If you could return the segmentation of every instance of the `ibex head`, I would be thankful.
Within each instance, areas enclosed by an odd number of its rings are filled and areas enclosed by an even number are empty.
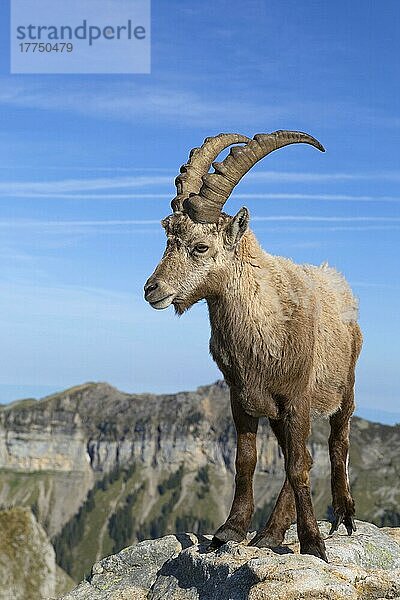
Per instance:
[[[176,179],[177,195],[170,203],[174,213],[162,221],[168,240],[165,252],[159,264],[144,286],[145,298],[155,309],[165,309],[172,303],[179,314],[201,299],[212,296],[230,271],[227,267],[227,262],[231,263],[236,250],[248,226],[249,216],[248,210],[243,206],[234,218],[222,212],[223,207],[237,183],[254,164],[274,150],[293,143],[308,143],[324,152],[322,145],[314,138],[302,132],[278,131],[268,134],[258,134],[252,139],[236,134],[222,134],[206,139],[202,147],[191,150],[188,162],[182,166]],[[229,154],[221,163],[213,162],[221,151],[231,145],[239,143],[246,144],[232,147]],[[211,165],[215,168],[213,173],[207,173]]]

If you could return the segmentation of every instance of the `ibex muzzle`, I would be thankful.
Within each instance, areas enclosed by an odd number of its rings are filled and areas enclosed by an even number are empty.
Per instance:
[[[176,293],[170,286],[163,281],[152,275],[145,284],[144,289],[144,296],[147,302],[149,302],[152,307],[158,310],[164,309],[171,305]]]

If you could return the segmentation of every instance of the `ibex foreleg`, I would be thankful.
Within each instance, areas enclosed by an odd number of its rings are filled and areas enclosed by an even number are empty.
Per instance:
[[[279,495],[273,511],[270,516],[268,521],[264,527],[258,531],[250,544],[259,547],[268,547],[273,548],[279,546],[283,541],[285,533],[290,526],[295,521],[296,515],[295,502],[293,490],[289,482],[287,476]],[[284,420],[276,420],[270,419],[270,424],[280,446],[284,456],[286,456],[286,434]]]
[[[246,537],[251,521],[254,509],[253,488],[253,477],[257,460],[256,438],[258,423],[258,419],[245,413],[240,403],[239,396],[236,390],[231,390],[231,405],[233,417],[237,433],[237,443],[235,489],[234,497],[230,513],[226,521],[216,532],[210,545],[207,550],[211,551],[230,540],[241,541]]]

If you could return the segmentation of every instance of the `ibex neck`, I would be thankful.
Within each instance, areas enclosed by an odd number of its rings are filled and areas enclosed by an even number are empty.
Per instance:
[[[263,296],[268,285],[270,267],[274,258],[263,251],[253,233],[249,230],[243,237],[236,251],[230,267],[221,283],[215,295],[207,299],[212,327],[216,318],[220,319],[222,314],[234,313],[237,319],[242,312],[241,318],[248,317],[253,306],[255,307],[259,304],[260,296]]]
[[[272,281],[275,258],[262,251],[253,234],[249,232],[244,238],[227,273],[227,277],[216,295],[207,299],[211,326],[210,352],[229,384],[241,390],[244,394],[241,400],[244,409],[252,415],[266,415],[276,419],[278,413],[278,409],[265,383],[271,379],[266,376],[266,361],[269,356],[278,357],[282,346],[281,332],[285,330],[281,325],[282,310]]]

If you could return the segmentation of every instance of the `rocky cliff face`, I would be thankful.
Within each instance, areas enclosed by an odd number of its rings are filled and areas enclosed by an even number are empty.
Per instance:
[[[399,539],[400,529],[382,530],[371,524],[357,521],[357,533],[348,538],[343,526],[332,536],[328,536],[329,522],[319,522],[320,529],[325,540],[329,564],[313,556],[299,554],[299,545],[294,525],[287,533],[284,545],[274,550],[253,548],[245,543],[229,542],[213,553],[204,553],[209,540],[205,537],[192,534],[170,535],[160,539],[144,542],[126,549],[95,564],[90,578],[65,596],[63,600],[116,600],[121,598],[140,600],[253,600],[313,600],[317,599],[334,600],[378,600],[398,598],[400,594],[400,545],[395,541]]]
[[[23,401],[0,409],[0,504],[30,506],[55,544],[59,561],[76,579],[88,572],[94,561],[135,541],[178,531],[192,530],[209,533],[225,519],[232,496],[235,453],[235,432],[230,413],[228,390],[223,383],[200,387],[195,391],[168,395],[124,394],[105,383],[82,385],[38,401]],[[398,462],[400,447],[400,426],[389,427],[354,418],[352,425],[351,468],[350,475],[359,517],[379,524],[397,525],[400,521],[400,469]],[[260,423],[258,442],[259,459],[255,480],[256,513],[254,527],[266,519],[283,481],[283,459],[266,421]],[[329,463],[327,449],[328,423],[315,423],[310,443],[314,464],[312,473],[314,501],[319,518],[325,518],[330,502]]]
[[[0,600],[36,600],[45,598],[56,597],[72,587],[73,581],[56,564],[54,549],[45,532],[28,509],[15,508],[0,512]]]

